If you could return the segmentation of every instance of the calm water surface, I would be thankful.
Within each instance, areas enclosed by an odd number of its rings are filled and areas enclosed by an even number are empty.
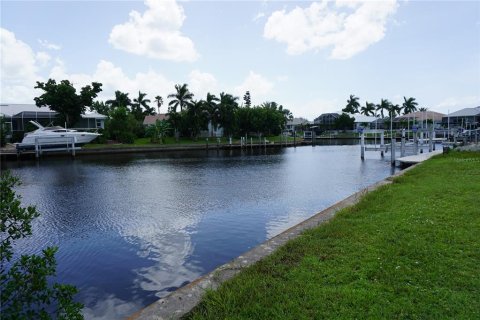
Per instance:
[[[113,319],[128,315],[196,278],[357,191],[392,174],[388,159],[382,160],[377,153],[367,153],[365,162],[360,161],[359,146],[318,146],[259,151],[214,151],[82,157],[72,160],[68,158],[2,163],[3,169],[8,168],[23,181],[18,191],[26,204],[35,204],[42,215],[34,223],[33,236],[17,245],[17,250],[22,253],[38,253],[46,246],[58,246],[57,261],[58,281],[75,285],[80,291],[76,298],[86,305],[84,311],[87,319]]]

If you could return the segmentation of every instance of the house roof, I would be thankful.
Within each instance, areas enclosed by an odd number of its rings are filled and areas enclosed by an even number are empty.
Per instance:
[[[324,113],[317,117],[315,120],[317,120],[324,117],[331,116],[337,118],[340,116],[338,115],[340,114],[336,113],[332,112],[334,113]]]
[[[455,112],[449,114],[448,116],[451,117],[460,117],[475,116],[479,116],[480,114],[480,106],[473,108],[465,108]],[[445,114],[444,117],[446,116]]]
[[[296,125],[307,124],[311,123],[306,119],[302,118],[294,118],[294,119],[287,121],[287,125]]]
[[[143,125],[151,125],[156,123],[156,120],[160,120],[160,121],[164,120],[168,120],[169,117],[168,114],[158,114],[154,115],[149,115],[145,116],[143,123]]]
[[[355,114],[354,116],[353,114],[354,120],[355,118],[354,123],[370,123],[378,119],[376,118],[378,117],[371,116],[367,116],[359,114]]]
[[[47,107],[38,107],[34,104],[0,104],[0,114],[8,117],[12,117],[20,114],[23,112],[33,113],[40,114],[46,114],[51,113],[52,115],[57,113],[51,110]],[[95,112],[91,112],[83,115],[82,114],[82,118],[86,118],[105,119],[108,117],[107,116],[99,114]]]
[[[45,107],[40,108],[38,107],[34,104],[0,104],[0,113],[6,116],[12,116],[18,114],[22,112],[54,112],[49,109]]]
[[[428,110],[426,111],[418,111],[400,116],[397,117],[393,120],[396,122],[404,120],[412,119],[416,119],[420,121],[429,120],[438,121],[442,121],[442,117],[446,116],[445,115],[445,114],[433,111]]]

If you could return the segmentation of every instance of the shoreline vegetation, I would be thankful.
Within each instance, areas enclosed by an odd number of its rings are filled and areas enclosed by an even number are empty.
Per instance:
[[[480,152],[452,152],[431,159],[395,178],[392,183],[365,195],[358,204],[341,211],[329,222],[306,232],[220,286],[217,291],[208,291],[200,303],[184,319],[254,318],[259,319],[364,318],[460,318],[471,319],[480,317],[480,279],[477,274],[480,263],[480,211],[479,206],[480,182]]]

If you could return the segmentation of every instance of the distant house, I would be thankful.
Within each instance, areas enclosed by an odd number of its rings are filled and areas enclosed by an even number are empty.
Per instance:
[[[417,127],[419,124],[420,126],[426,122],[433,123],[436,128],[440,127],[442,124],[442,120],[445,114],[433,111],[428,110],[426,111],[418,111],[411,113],[399,116],[393,119],[393,124],[396,129],[412,127],[413,123],[416,123]]]
[[[19,132],[24,132],[30,128],[29,121],[33,120],[45,126],[51,125],[57,119],[57,113],[46,107],[39,108],[34,104],[0,104],[0,115],[4,117],[7,124],[9,124],[12,133]],[[87,130],[97,129],[105,127],[105,121],[107,116],[96,113],[88,113],[81,116],[81,120],[76,123],[72,128],[76,129]]]
[[[161,120],[160,121],[164,120],[168,120],[169,117],[168,114],[158,114],[154,115],[149,115],[145,116],[143,123],[144,126],[147,126],[155,124],[157,120]]]
[[[318,117],[314,120],[314,124],[319,127],[323,130],[329,130],[334,129],[335,123],[338,118],[341,115],[338,113],[323,113]]]
[[[374,129],[375,129],[375,122],[379,119],[376,117],[372,116],[368,116],[360,114],[354,114],[353,116],[355,120],[354,121],[354,128],[355,130],[359,128],[359,127]],[[373,124],[373,128],[372,128],[372,124]]]
[[[444,127],[456,128],[473,129],[480,128],[480,106],[473,108],[465,108],[447,115],[443,116],[442,120]]]
[[[287,121],[286,126],[286,130],[292,132],[294,131],[292,130],[300,130],[310,125],[310,122],[306,119],[299,117],[301,118],[294,118],[291,120]]]

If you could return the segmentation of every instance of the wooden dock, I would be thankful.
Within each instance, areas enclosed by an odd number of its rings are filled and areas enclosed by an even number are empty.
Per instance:
[[[400,164],[405,165],[410,165],[419,163],[424,161],[436,155],[444,153],[443,152],[443,150],[438,150],[427,153],[423,153],[415,155],[408,156],[396,159]]]

